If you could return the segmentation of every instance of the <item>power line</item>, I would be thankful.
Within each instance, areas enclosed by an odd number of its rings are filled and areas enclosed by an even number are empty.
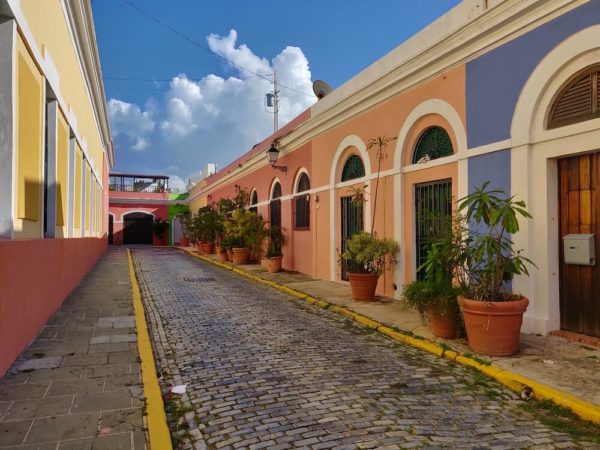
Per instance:
[[[124,77],[108,77],[106,76],[102,78],[105,80],[118,81],[137,81],[160,82],[169,82],[173,80],[173,78],[146,78]],[[185,77],[190,81],[198,82],[199,81],[225,81],[229,79],[218,77],[220,78],[214,78],[192,79]],[[259,78],[256,76],[246,76],[242,77],[232,77],[238,79],[250,79]]]
[[[127,0],[123,0],[123,2],[156,23],[195,46],[223,60],[236,67],[268,81],[273,82],[266,75],[262,75],[235,62],[194,40],[185,34],[179,31],[143,9],[139,7],[131,1]],[[308,97],[314,98],[314,94],[308,94],[280,83],[278,85],[281,87]]]

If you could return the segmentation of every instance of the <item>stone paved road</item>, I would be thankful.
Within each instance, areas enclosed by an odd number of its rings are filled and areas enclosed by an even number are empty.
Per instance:
[[[511,412],[516,402],[509,393],[464,369],[367,332],[326,311],[311,306],[170,249],[141,249],[133,252],[147,309],[161,318],[154,325],[157,339],[162,340],[158,352],[171,359],[164,372],[179,374],[188,391],[194,410],[195,422],[204,439],[196,447],[221,448],[440,448],[517,449],[578,448],[569,438]]]

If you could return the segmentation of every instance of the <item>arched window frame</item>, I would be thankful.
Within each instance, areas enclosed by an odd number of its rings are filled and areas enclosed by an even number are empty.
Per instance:
[[[594,119],[600,117],[600,64],[596,64],[577,73],[567,81],[553,101],[547,119],[547,129],[552,129]],[[573,96],[570,104],[561,103],[569,93]],[[589,88],[584,84],[587,77],[589,80]],[[589,106],[589,112],[583,109]],[[585,104],[586,96],[589,103]],[[571,109],[570,113],[564,109]],[[559,117],[556,117],[559,112],[561,113]]]
[[[251,191],[250,198],[250,205],[249,210],[255,212],[257,215],[258,207],[257,208],[258,201],[258,196],[257,191],[258,190],[254,189]]]
[[[422,131],[415,144],[413,152],[412,163],[415,164],[445,157],[452,156],[454,153],[454,146],[449,133],[445,128],[437,125],[429,127]],[[429,136],[433,133],[437,134],[434,136],[436,148],[428,151],[421,150],[421,145],[425,145],[425,140],[430,138]],[[449,145],[449,147],[439,149],[437,145]],[[440,137],[440,133],[444,133],[441,136],[444,140],[444,142],[440,142]],[[437,154],[433,154],[434,151]]]
[[[273,225],[281,226],[281,201],[282,193],[281,182],[277,179],[275,179],[272,184],[270,193],[269,212],[269,220],[272,226]]]
[[[365,175],[365,166],[363,161],[360,155],[356,154],[349,155],[344,164],[341,172],[340,181],[343,182],[363,178]],[[354,172],[352,171],[358,168],[358,172]],[[354,168],[350,165],[354,165],[357,167]],[[360,166],[358,166],[358,162],[360,162]]]
[[[298,175],[295,185],[294,204],[294,230],[310,230],[310,195],[308,192],[310,189],[310,179],[306,171],[302,170]],[[301,186],[302,182],[304,182],[305,186]]]

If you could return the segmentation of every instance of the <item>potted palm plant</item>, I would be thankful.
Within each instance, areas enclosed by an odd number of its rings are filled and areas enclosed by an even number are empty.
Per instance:
[[[267,251],[265,260],[266,260],[265,266],[269,273],[275,273],[281,271],[282,267],[282,248],[285,241],[285,237],[283,233],[283,229],[279,226],[273,225],[268,229],[267,244]]]
[[[169,226],[168,220],[163,221],[163,220],[155,216],[153,223],[153,245],[158,246],[165,245],[165,233]]]
[[[500,190],[488,190],[489,181],[460,201],[459,211],[463,211],[466,222],[471,224],[471,231],[468,235],[456,236],[461,242],[459,263],[455,268],[455,273],[465,280],[466,292],[458,300],[463,316],[470,348],[475,352],[490,355],[508,355],[516,353],[519,349],[520,331],[524,313],[529,303],[528,299],[517,293],[512,292],[510,282],[515,275],[529,275],[527,265],[534,265],[532,261],[523,255],[521,250],[515,250],[510,237],[519,231],[518,217],[527,219],[533,217],[527,212],[525,201],[515,201],[515,196],[509,196]]]
[[[384,271],[386,267],[386,260],[393,262],[399,247],[396,241],[389,239],[380,239],[370,233],[362,232],[352,236],[348,242],[347,249],[341,256],[348,264],[349,270],[348,275],[353,297],[356,300],[373,301],[379,277]]]
[[[236,264],[246,264],[249,262],[251,249],[255,242],[254,241],[259,219],[257,215],[252,211],[241,209],[237,209],[232,214],[231,219],[224,224],[226,234],[230,236],[232,245],[233,261]]]

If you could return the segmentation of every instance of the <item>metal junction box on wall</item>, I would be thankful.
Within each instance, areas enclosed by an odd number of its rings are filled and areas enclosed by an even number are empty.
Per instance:
[[[595,251],[594,234],[569,234],[563,237],[564,249],[564,259],[566,264],[593,266],[595,265]]]

